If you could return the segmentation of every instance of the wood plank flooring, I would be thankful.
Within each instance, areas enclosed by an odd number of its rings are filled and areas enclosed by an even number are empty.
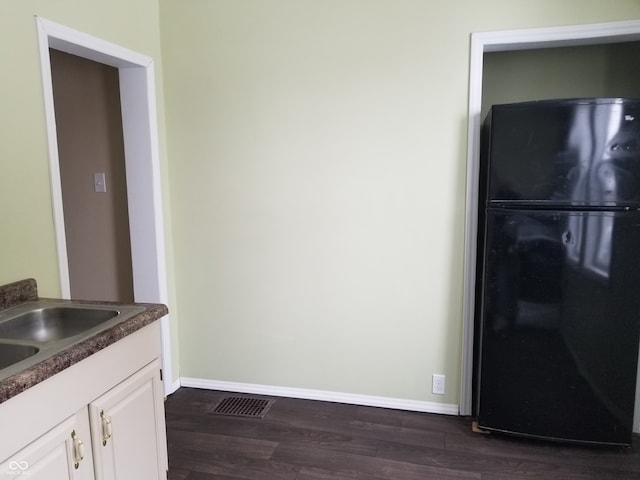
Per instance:
[[[632,448],[585,447],[533,441],[503,436],[472,433],[470,418],[418,413],[316,401],[248,395],[255,398],[276,399],[263,419],[212,415],[212,410],[224,396],[244,396],[236,393],[181,388],[165,402],[169,455],[169,480],[231,480],[423,480],[436,479],[515,480],[519,479],[606,480],[640,479],[640,437],[636,436]]]

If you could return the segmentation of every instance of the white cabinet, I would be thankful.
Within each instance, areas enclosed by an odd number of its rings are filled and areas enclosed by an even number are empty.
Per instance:
[[[0,405],[0,478],[22,478],[32,480],[156,480],[166,479],[168,467],[162,384],[160,377],[160,338],[159,321],[147,326],[8,400]]]
[[[163,461],[165,457],[166,433],[162,423],[161,429],[157,419],[164,415],[163,411],[159,363],[155,361],[90,404],[89,411],[96,477],[96,480],[125,480],[158,479],[165,475],[167,467]]]
[[[21,478],[25,477],[34,480],[65,480],[90,480],[94,478],[94,470],[91,452],[89,419],[85,408],[71,416],[26,447],[13,455],[0,465],[0,478]]]

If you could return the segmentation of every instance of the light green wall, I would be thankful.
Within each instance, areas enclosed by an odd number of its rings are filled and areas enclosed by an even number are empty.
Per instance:
[[[525,2],[502,0],[437,4],[423,0],[224,0],[108,0],[3,0],[0,5],[0,54],[5,66],[0,82],[0,197],[3,207],[0,258],[0,284],[35,276],[43,296],[60,295],[52,218],[44,115],[34,14],[154,57],[156,66],[171,310],[181,326],[181,376],[457,403],[460,361],[463,232],[469,45],[470,32],[600,22],[640,18],[640,4],[633,0],[605,4],[578,0]],[[431,396],[429,386],[431,373],[447,374],[447,396]],[[163,91],[166,95],[169,151],[165,156],[165,121]]]
[[[30,277],[37,279],[40,295],[46,297],[59,297],[60,291],[51,201],[47,142],[35,15],[39,16],[152,57],[156,63],[156,85],[158,96],[160,143],[164,184],[163,196],[167,206],[165,220],[167,226],[168,264],[170,279],[170,309],[176,314],[172,267],[172,253],[167,182],[163,92],[159,29],[159,8],[157,0],[111,0],[107,1],[85,0],[1,0],[0,5],[0,54],[3,64],[0,80],[0,200],[2,207],[0,245],[0,285]],[[177,353],[174,359],[174,373],[178,371]],[[174,338],[177,339],[177,327],[173,323]]]
[[[506,0],[441,2],[401,0],[243,0],[160,0],[175,249],[177,294],[180,306],[181,376],[333,391],[457,404],[460,375],[465,166],[470,36],[471,32],[591,23],[640,18],[638,1],[596,2],[547,0],[532,2]],[[447,374],[447,395],[438,397],[430,393],[431,373]]]
[[[484,118],[491,104],[557,98],[596,97],[640,97],[640,41],[612,44],[517,51],[493,52],[484,55],[483,80],[482,119]]]

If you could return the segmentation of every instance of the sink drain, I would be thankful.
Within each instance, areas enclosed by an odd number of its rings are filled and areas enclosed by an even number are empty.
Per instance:
[[[275,400],[268,400],[255,398],[231,396],[233,397],[224,397],[211,412],[212,414],[256,418],[263,418]]]

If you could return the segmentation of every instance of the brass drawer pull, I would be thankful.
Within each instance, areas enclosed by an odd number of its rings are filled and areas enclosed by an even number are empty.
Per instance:
[[[103,442],[103,446],[106,446],[108,441],[112,435],[112,425],[111,418],[104,414],[104,410],[100,410],[100,416],[102,424]]]
[[[84,458],[85,453],[84,444],[79,438],[73,429],[71,436],[73,442],[73,446],[74,464],[75,469],[78,469],[80,463]]]

